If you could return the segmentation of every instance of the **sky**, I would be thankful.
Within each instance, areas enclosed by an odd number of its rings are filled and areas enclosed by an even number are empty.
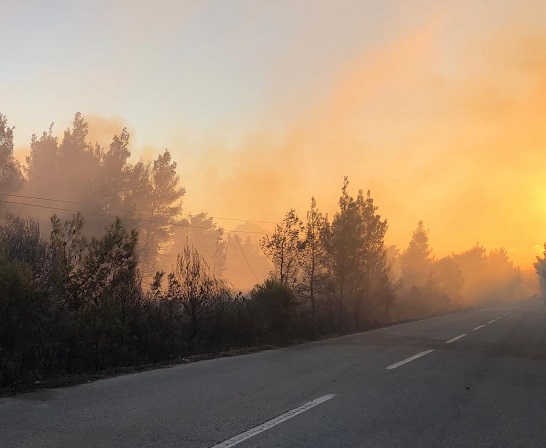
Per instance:
[[[313,194],[322,210],[334,214],[344,176],[349,176],[351,192],[370,189],[382,216],[390,222],[386,242],[405,248],[419,220],[424,220],[437,257],[481,243],[489,248],[504,247],[518,264],[528,269],[546,241],[546,74],[546,3],[540,0],[442,1],[309,0],[149,1],[1,1],[0,30],[0,110],[14,127],[17,155],[22,161],[33,133],[42,133],[54,121],[54,132],[60,136],[78,110],[90,121],[90,139],[104,145],[126,125],[131,134],[133,158],[149,159],[167,147],[178,164],[182,183],[186,188],[184,212],[208,211],[211,215],[277,221],[293,206],[303,217]]]

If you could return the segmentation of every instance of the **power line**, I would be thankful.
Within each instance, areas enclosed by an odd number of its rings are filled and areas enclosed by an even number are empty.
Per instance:
[[[6,200],[1,200],[0,202],[11,204],[52,210],[87,214],[99,216],[112,217],[112,215],[101,212],[97,212],[85,211],[74,209],[65,208],[49,206]],[[173,226],[202,229],[206,230],[210,230],[210,227],[198,226],[196,225],[186,224],[178,222],[172,224]],[[250,231],[238,230],[233,229],[226,231],[236,233],[255,234],[269,234],[269,232]],[[168,225],[172,223],[164,221],[153,220],[147,219],[139,219],[140,222],[144,222],[157,224]]]
[[[98,206],[98,204],[94,204],[86,202],[72,201],[68,200],[64,200],[49,198],[40,197],[14,194],[1,192],[0,191],[0,195],[5,196],[28,199],[33,199],[46,201],[57,202],[61,202],[70,204],[85,205],[89,205]]]
[[[23,195],[8,193],[0,192],[0,195],[4,196],[20,198],[25,199],[30,199],[46,201],[53,202],[60,202],[70,204],[83,205],[87,205],[96,207],[100,207],[100,205],[95,203],[75,201],[35,196]],[[250,222],[268,224],[277,224],[276,222],[260,220],[254,220],[239,218],[224,217],[214,216],[209,216],[209,218],[221,220],[225,220],[246,222]],[[134,209],[141,212],[151,213],[151,210],[142,209]],[[185,213],[180,213],[180,215],[189,217],[196,216],[191,214]]]
[[[226,244],[225,251],[223,259],[223,266],[227,265],[226,264],[226,262],[229,246],[231,234],[229,231]]]
[[[240,243],[239,239],[237,235],[235,235],[235,238],[237,242],[242,254],[245,261],[250,271],[254,277],[256,281],[256,283],[259,283],[259,281],[257,277],[251,267],[248,261]]]

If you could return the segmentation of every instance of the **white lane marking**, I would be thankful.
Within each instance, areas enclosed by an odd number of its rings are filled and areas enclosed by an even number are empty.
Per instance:
[[[489,320],[488,324],[494,323],[495,321],[495,319],[494,319],[490,321]]]
[[[485,324],[478,326],[473,329],[473,331],[479,330],[480,329],[486,326]]]
[[[427,350],[405,359],[401,361],[386,367],[386,369],[394,369],[419,358],[428,354],[434,351],[435,350]]]
[[[214,446],[211,448],[227,448],[232,447],[277,425],[317,406],[335,397],[335,394],[328,394],[306,403],[281,415],[266,422],[247,431],[237,435]]]
[[[498,320],[502,318],[504,316],[502,315],[498,317],[494,320]]]
[[[451,339],[445,342],[448,344],[456,341],[466,336],[466,334],[462,334],[458,336]]]

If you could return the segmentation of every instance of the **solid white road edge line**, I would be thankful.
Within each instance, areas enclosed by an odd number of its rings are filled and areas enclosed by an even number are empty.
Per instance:
[[[448,344],[456,341],[466,336],[466,334],[462,334],[458,336],[451,339],[445,342]]]
[[[428,354],[434,351],[435,350],[427,350],[405,359],[401,361],[386,367],[386,369],[390,369],[388,370],[394,369],[412,361]]]
[[[213,446],[212,448],[227,448],[232,447],[277,425],[317,406],[335,397],[335,394],[328,394],[306,403],[281,415],[266,422],[247,431],[237,435],[219,444]]]
[[[483,325],[481,325],[477,327],[476,327],[472,330],[474,331],[478,330],[486,326],[484,323]]]

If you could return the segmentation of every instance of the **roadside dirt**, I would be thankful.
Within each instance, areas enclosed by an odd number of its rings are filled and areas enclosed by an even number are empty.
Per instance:
[[[281,345],[264,345],[260,346],[239,348],[226,351],[188,356],[150,364],[106,369],[100,372],[92,373],[66,375],[36,382],[31,384],[20,384],[9,387],[0,388],[0,397],[12,396],[44,389],[50,389],[73,386],[113,377],[163,368],[168,368],[182,364],[187,364],[204,360],[249,354],[282,347]]]

